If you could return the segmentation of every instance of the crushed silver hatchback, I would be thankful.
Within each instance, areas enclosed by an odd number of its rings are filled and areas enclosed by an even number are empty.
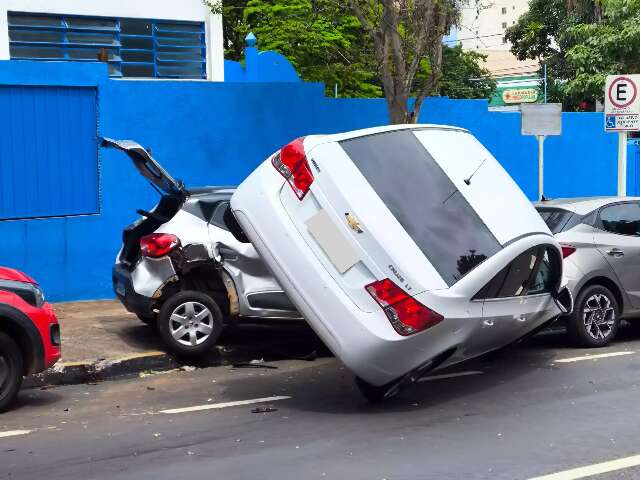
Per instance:
[[[102,145],[119,149],[129,156],[138,170],[161,194],[160,202],[150,211],[136,210],[140,218],[123,230],[123,244],[113,267],[113,288],[123,305],[147,324],[157,324],[158,332],[168,347],[178,355],[199,355],[210,349],[216,342],[224,326],[238,319],[257,321],[268,319],[300,319],[299,314],[253,247],[243,235],[230,211],[229,202],[235,188],[215,187],[188,189],[164,170],[140,144],[130,140],[114,140],[104,138]]]

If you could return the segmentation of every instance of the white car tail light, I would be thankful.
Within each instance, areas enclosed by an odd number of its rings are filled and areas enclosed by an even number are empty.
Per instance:
[[[272,159],[272,164],[287,181],[300,201],[307,195],[314,178],[307,161],[303,144],[304,136],[291,142],[282,148]]]
[[[444,320],[444,317],[423,305],[400,288],[395,283],[388,279],[384,279],[366,286],[365,288],[383,310],[394,328],[401,335],[406,336],[414,334],[432,327]]]

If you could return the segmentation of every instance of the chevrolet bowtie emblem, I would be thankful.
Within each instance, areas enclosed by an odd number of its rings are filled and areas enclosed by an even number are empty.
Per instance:
[[[345,215],[347,223],[351,229],[358,233],[363,233],[363,231],[359,222],[351,213],[345,213]]]

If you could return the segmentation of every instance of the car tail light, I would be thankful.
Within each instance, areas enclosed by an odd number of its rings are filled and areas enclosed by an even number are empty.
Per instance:
[[[562,245],[561,247],[563,259],[568,257],[574,253],[577,250],[576,247],[568,245]]]
[[[281,149],[279,153],[275,154],[272,160],[272,164],[287,181],[293,190],[297,197],[301,200],[306,196],[314,179],[308,164],[303,145],[304,136],[291,142]]]
[[[364,287],[367,291],[382,308],[394,328],[400,335],[407,336],[432,327],[444,320],[444,317],[428,308],[409,295],[389,279],[384,279],[373,283]]]
[[[180,245],[180,241],[174,234],[160,233],[155,233],[144,236],[140,239],[140,247],[142,255],[153,258],[158,258],[166,255]]]

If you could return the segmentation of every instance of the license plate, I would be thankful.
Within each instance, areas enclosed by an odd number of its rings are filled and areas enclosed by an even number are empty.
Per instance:
[[[311,235],[317,242],[339,273],[343,274],[360,261],[359,255],[350,242],[331,219],[325,210],[320,210],[305,223]]]

